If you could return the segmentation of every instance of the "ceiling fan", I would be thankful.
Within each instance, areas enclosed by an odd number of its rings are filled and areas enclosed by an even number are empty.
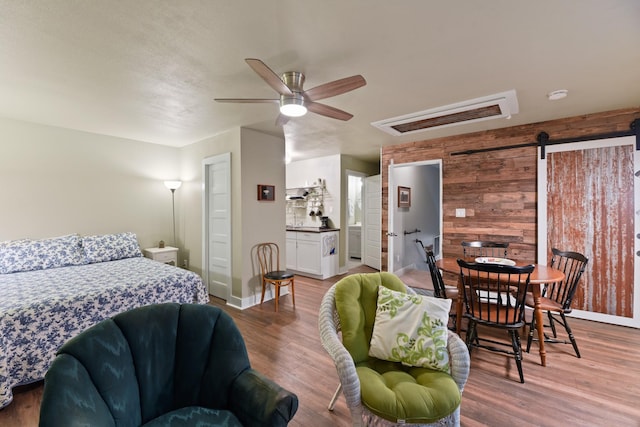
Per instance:
[[[282,126],[292,117],[298,117],[306,114],[307,110],[327,117],[345,121],[351,119],[353,115],[342,110],[320,103],[316,101],[345,93],[366,85],[365,80],[360,74],[326,83],[308,90],[303,89],[305,77],[303,73],[295,71],[284,72],[280,77],[259,59],[248,58],[244,60],[256,73],[280,95],[280,99],[270,99],[216,98],[215,101],[220,102],[245,103],[280,103],[280,113],[275,123]]]

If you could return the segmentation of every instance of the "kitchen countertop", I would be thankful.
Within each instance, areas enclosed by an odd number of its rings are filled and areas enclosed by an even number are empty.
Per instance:
[[[339,231],[339,228],[323,228],[319,227],[303,226],[287,226],[285,231],[292,231],[311,232],[318,233],[334,231]]]

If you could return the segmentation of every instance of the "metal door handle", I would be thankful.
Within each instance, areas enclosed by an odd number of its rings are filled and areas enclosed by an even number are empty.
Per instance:
[[[389,232],[388,231],[387,236],[396,237],[397,235],[397,234],[393,232]]]

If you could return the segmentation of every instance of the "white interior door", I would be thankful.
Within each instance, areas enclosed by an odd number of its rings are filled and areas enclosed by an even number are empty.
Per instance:
[[[364,211],[363,238],[364,242],[363,246],[363,260],[364,264],[378,270],[381,270],[381,223],[382,219],[381,196],[381,175],[376,175],[364,178]]]
[[[226,153],[203,160],[203,178],[204,182],[203,205],[203,275],[210,294],[227,301],[231,282],[231,213],[230,168],[231,162],[230,153]]]

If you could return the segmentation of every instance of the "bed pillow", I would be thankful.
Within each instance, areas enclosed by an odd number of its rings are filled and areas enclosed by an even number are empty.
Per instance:
[[[400,362],[404,365],[422,367],[449,372],[449,357],[447,348],[449,311],[451,306],[451,300],[393,291],[381,285],[378,290],[378,296],[376,314],[370,346],[369,355],[379,359]]]
[[[75,265],[79,265],[84,263],[81,249],[81,241],[80,236],[75,234],[39,240],[24,239],[5,242],[0,242],[0,274],[47,269]]]
[[[143,256],[138,244],[136,234],[129,232],[124,233],[89,236],[82,237],[82,245],[85,255],[85,260],[88,264]]]

